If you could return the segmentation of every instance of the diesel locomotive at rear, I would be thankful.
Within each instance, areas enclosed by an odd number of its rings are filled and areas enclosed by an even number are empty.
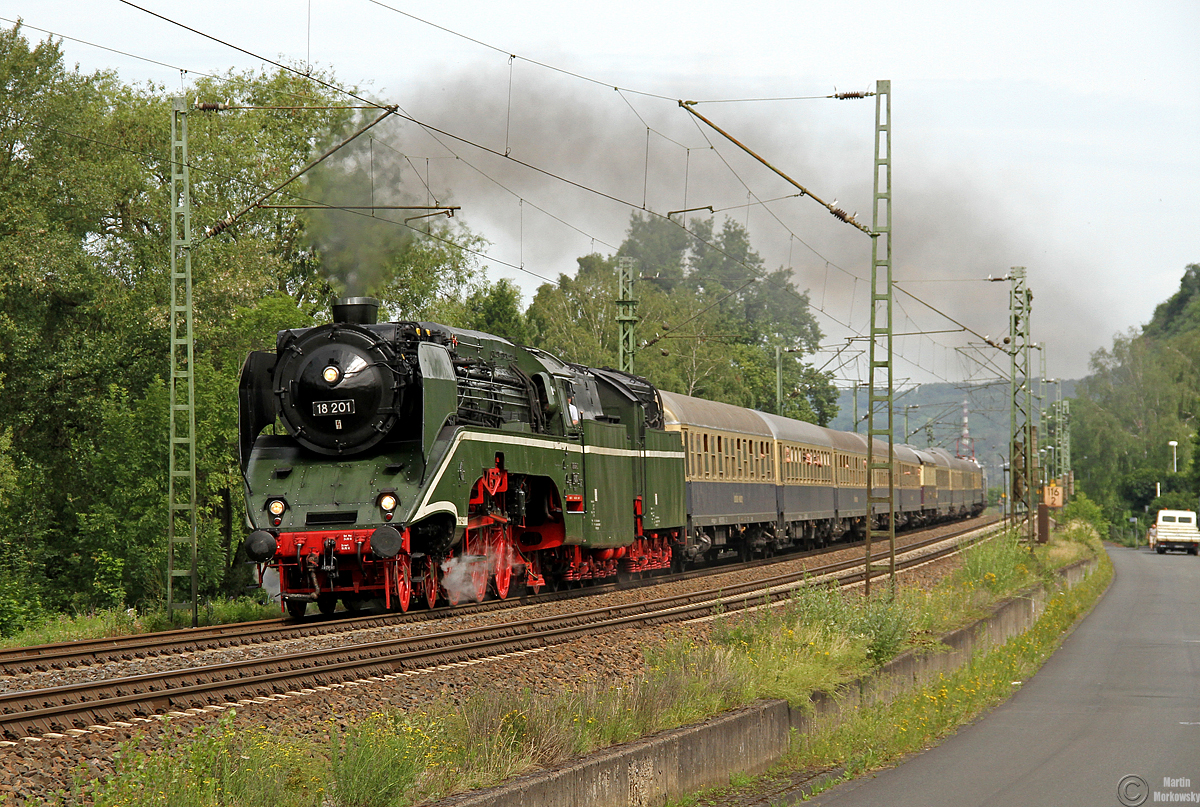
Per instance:
[[[868,516],[876,523],[919,524],[982,513],[986,488],[980,466],[938,450],[897,446],[891,467],[896,480],[896,510],[866,512],[866,443],[863,437],[742,408],[660,391],[644,379],[617,371],[576,365],[488,334],[422,322],[376,323],[377,300],[349,297],[335,302],[331,324],[279,332],[275,351],[250,353],[240,380],[240,448],[250,531],[244,546],[250,559],[278,573],[282,605],[291,616],[302,616],[310,602],[327,614],[341,601],[351,611],[372,600],[406,611],[414,599],[450,603],[660,570],[729,555],[748,556],[822,544],[864,531]],[[887,485],[887,470],[874,471],[876,489]]]

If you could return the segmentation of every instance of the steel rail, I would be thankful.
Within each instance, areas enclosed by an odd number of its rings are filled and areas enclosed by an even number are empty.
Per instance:
[[[308,651],[188,669],[0,695],[0,735],[11,739],[48,732],[56,733],[129,717],[215,706],[238,696],[269,697],[300,688],[333,684],[388,674],[426,669],[442,663],[487,657],[559,644],[579,636],[624,628],[653,625],[732,612],[788,597],[793,589],[846,572],[837,582],[843,584],[865,578],[862,558],[853,559],[740,584],[620,606],[591,609],[566,615],[538,617],[520,622],[488,625],[428,635],[390,639],[344,647]],[[904,566],[916,565],[960,550],[964,535],[933,538],[906,549]],[[935,544],[944,546],[924,554],[920,550]],[[987,526],[972,532],[986,535]]]

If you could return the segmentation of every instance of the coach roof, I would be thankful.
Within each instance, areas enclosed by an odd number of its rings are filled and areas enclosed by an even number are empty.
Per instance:
[[[714,402],[660,390],[664,411],[665,425],[685,425],[757,436],[770,439],[772,436],[771,431],[758,413],[732,405]]]
[[[767,423],[776,439],[792,442],[824,447],[833,447],[830,431],[817,425],[763,412],[755,412],[755,414]]]

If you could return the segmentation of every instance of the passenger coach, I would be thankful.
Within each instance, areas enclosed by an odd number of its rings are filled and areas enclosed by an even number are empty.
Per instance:
[[[732,554],[772,553],[791,546],[822,546],[848,533],[863,535],[867,502],[867,445],[865,436],[661,390],[665,429],[679,432],[685,452],[685,475],[688,522],[684,555],[688,560]],[[924,449],[896,444],[892,461],[896,526],[912,526],[981,513],[985,502],[981,469],[973,460],[957,458],[940,449]],[[887,470],[876,469],[871,482],[877,497],[887,497]],[[886,505],[876,504],[871,515],[877,525],[887,524]],[[875,456],[887,456],[887,444],[876,440]]]

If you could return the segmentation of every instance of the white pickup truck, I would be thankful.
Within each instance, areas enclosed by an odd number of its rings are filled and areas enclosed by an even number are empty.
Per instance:
[[[1164,554],[1168,549],[1184,551],[1196,556],[1200,550],[1200,529],[1198,529],[1196,512],[1183,510],[1161,510],[1158,514],[1156,524],[1150,531],[1150,547],[1159,554]]]

